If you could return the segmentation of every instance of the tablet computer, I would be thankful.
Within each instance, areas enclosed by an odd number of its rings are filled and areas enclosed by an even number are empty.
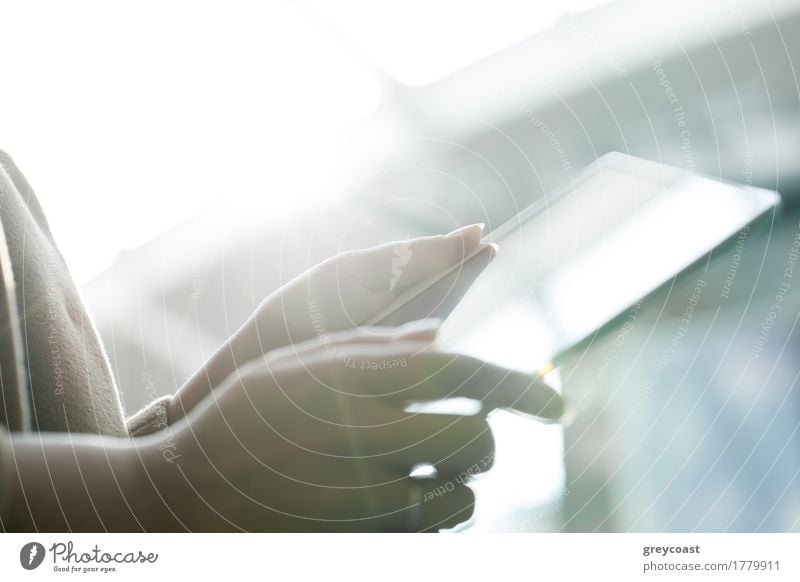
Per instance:
[[[475,356],[492,363],[527,372],[543,372],[571,350],[581,349],[586,343],[612,327],[625,310],[690,268],[707,262],[744,227],[773,214],[781,199],[776,192],[730,183],[619,153],[608,153],[582,170],[564,187],[545,196],[484,237],[484,242],[497,244],[496,257],[491,246],[483,245],[459,264],[409,289],[367,324],[388,325],[404,319],[403,315],[413,304],[414,312],[446,316],[437,341],[441,349]],[[463,276],[470,268],[480,273],[472,285],[463,285],[473,277]]]

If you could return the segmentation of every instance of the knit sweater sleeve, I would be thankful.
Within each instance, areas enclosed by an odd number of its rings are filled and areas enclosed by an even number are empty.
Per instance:
[[[153,401],[137,412],[126,419],[126,423],[129,435],[135,437],[151,434],[165,429],[168,425],[167,407],[172,397],[170,396],[164,396]]]

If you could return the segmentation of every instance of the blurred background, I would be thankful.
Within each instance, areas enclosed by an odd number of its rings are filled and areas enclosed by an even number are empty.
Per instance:
[[[587,531],[800,531],[800,457],[798,389],[798,281],[786,276],[798,231],[800,180],[800,3],[786,0],[653,0],[473,1],[154,2],[46,1],[2,2],[3,89],[0,93],[0,147],[11,154],[35,188],[68,263],[96,319],[129,411],[178,388],[269,292],[310,266],[337,252],[483,221],[492,230],[605,152],[617,150],[694,172],[781,191],[785,206],[767,229],[746,236],[736,252],[713,274],[690,333],[665,364],[664,354],[692,287],[686,281],[642,304],[631,332],[592,347],[560,374],[575,410],[558,443],[534,450],[526,481],[514,484],[516,510],[479,500],[477,529]],[[780,284],[789,283],[780,313],[770,316]]]

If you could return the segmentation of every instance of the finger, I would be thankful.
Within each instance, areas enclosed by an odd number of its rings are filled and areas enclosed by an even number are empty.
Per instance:
[[[464,479],[489,470],[494,462],[494,439],[487,421],[482,416],[472,416],[437,414],[412,414],[363,400],[353,403],[350,412],[358,412],[358,424],[333,424],[318,422],[314,424],[314,434],[302,437],[304,450],[341,459],[361,459],[369,462],[382,473],[406,477],[417,464],[429,464],[435,467],[439,475],[462,475]],[[271,426],[289,435],[293,432],[292,423],[297,424],[298,418],[282,418],[274,420]]]
[[[418,239],[410,248],[412,255],[396,286],[400,288],[419,282],[437,274],[449,267],[462,261],[477,247],[481,240],[483,232],[483,225],[475,224],[456,230],[441,238],[434,237]]]
[[[427,532],[436,532],[442,529],[450,529],[469,520],[474,513],[475,499],[474,492],[468,487],[453,480],[435,479],[419,479],[412,482],[409,488],[411,505],[409,513],[411,520],[410,531]],[[416,504],[412,503],[421,498],[421,501]]]
[[[484,417],[440,414],[408,414],[401,421],[387,426],[387,430],[376,431],[374,447],[383,447],[388,451],[383,460],[391,469],[407,475],[413,466],[422,463],[434,465],[439,476],[459,476],[464,482],[471,476],[489,470],[493,464],[494,452],[494,440],[489,426]]]
[[[316,355],[332,354],[337,355],[342,346],[374,343],[384,345],[396,342],[420,342],[420,348],[430,345],[436,339],[442,320],[437,318],[428,318],[410,322],[400,326],[363,326],[333,333],[323,333],[311,339],[272,350],[263,356],[263,362],[273,366],[296,361],[300,358]]]
[[[475,501],[474,492],[468,487],[451,479],[434,478],[430,479],[418,479],[409,477],[386,488],[377,503],[374,496],[372,502],[373,512],[384,511],[383,515],[372,523],[366,521],[355,525],[354,530],[361,531],[432,532],[454,527],[469,520],[473,516]]]
[[[303,484],[292,484],[297,494],[287,498],[278,506],[267,497],[265,501],[269,515],[270,530],[303,532],[316,531],[339,532],[405,532],[434,531],[451,528],[470,519],[474,511],[475,497],[471,489],[452,480],[440,479],[415,479],[410,477],[383,484],[365,487],[343,488],[310,487]],[[254,498],[265,497],[264,493],[253,493]]]
[[[369,326],[359,326],[358,331],[362,335],[368,336],[374,341],[380,341],[386,343],[400,340],[411,341],[433,342],[436,338],[442,323],[442,319],[434,317],[416,319],[405,322],[396,326],[389,325]],[[348,338],[348,343],[358,341],[358,335],[354,334]]]
[[[452,354],[430,354],[422,353],[409,358],[426,361],[424,366],[430,372],[419,385],[419,389],[411,391],[414,397],[419,400],[434,400],[444,398],[461,397],[470,398],[481,402],[483,411],[487,413],[498,408],[508,408],[547,419],[555,420],[561,417],[564,409],[562,397],[536,375],[523,373],[496,366],[468,356]]]
[[[276,483],[275,491],[264,490],[262,482],[256,479],[244,482],[240,487],[242,497],[255,500],[245,515],[262,507],[269,512],[269,530],[274,531],[364,531],[405,531],[410,511],[409,478],[360,481],[357,475],[351,476],[347,485],[340,477],[331,478],[331,485],[324,479],[313,482],[299,480],[293,475],[287,478],[280,475]],[[324,463],[318,469],[319,476],[324,477],[331,471]]]
[[[541,377],[499,367],[469,356],[436,352],[427,342],[398,340],[393,342],[350,343],[338,345],[334,356],[323,350],[317,350],[303,357],[301,368],[291,364],[285,368],[286,381],[306,382],[310,377],[322,387],[331,388],[339,395],[358,397],[378,397],[382,401],[393,401],[401,405],[413,402],[462,397],[473,399],[482,403],[482,411],[485,415],[497,408],[508,408],[547,419],[558,419],[563,413],[563,401],[559,394],[542,381]]]
[[[328,474],[351,480],[356,472],[343,469],[349,463],[362,463],[361,470],[371,473],[390,474],[395,478],[407,476],[415,465],[422,463],[434,465],[440,475],[462,475],[464,479],[490,469],[493,462],[494,440],[487,422],[482,416],[471,416],[436,414],[413,414],[405,412],[398,406],[383,406],[374,399],[356,398],[340,395],[321,394],[319,398],[294,401],[295,406],[282,407],[280,415],[268,410],[261,411],[260,421],[265,425],[263,439],[274,438],[282,446],[292,448],[296,462],[286,470],[296,477],[312,466],[316,472],[321,463],[330,463],[341,468],[328,470]],[[286,391],[274,398],[291,398]]]
[[[347,382],[361,391],[371,391],[402,402],[435,400],[460,397],[470,398],[481,402],[485,414],[497,408],[512,408],[518,411],[548,419],[558,419],[563,413],[563,401],[560,395],[542,381],[541,377],[506,369],[465,355],[437,352],[418,342],[396,342],[383,346],[356,344],[341,346],[343,357],[357,358],[363,362],[376,362],[375,366],[365,368],[371,371],[379,370],[380,374],[370,377],[361,370],[350,368]],[[405,366],[381,369],[377,363],[392,360],[403,360]]]
[[[401,289],[438,273],[466,258],[480,242],[482,234],[482,225],[476,224],[455,230],[447,234],[393,242],[368,249],[344,253],[338,260],[339,273],[354,278],[367,287],[376,291],[387,289],[392,291]]]
[[[422,318],[428,318],[432,317],[443,318],[447,317],[460,302],[477,278],[485,269],[493,259],[497,251],[497,246],[493,244],[480,243],[478,248],[483,247],[479,252],[415,296],[403,301],[402,306],[398,308],[389,307],[385,310],[392,311],[379,319],[378,324],[383,325],[399,325],[405,322]]]

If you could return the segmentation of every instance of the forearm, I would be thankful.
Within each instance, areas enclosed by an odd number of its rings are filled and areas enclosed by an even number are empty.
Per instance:
[[[166,510],[160,502],[154,482],[158,483],[161,478],[148,468],[146,456],[128,440],[98,436],[56,433],[12,434],[12,469],[3,477],[8,481],[2,485],[11,493],[5,520],[7,528],[13,531],[132,531],[173,529]]]

